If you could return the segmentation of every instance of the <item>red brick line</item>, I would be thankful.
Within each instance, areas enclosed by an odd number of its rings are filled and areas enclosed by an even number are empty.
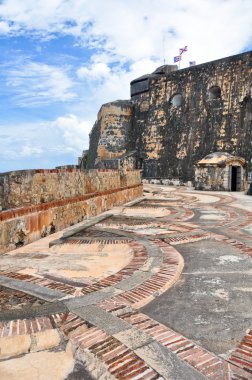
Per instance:
[[[120,295],[116,296],[112,298],[112,302],[118,302],[126,305],[130,305],[137,308],[142,306],[153,299],[155,294],[159,294],[165,291],[176,282],[180,275],[182,271],[183,267],[183,259],[175,249],[171,246],[159,240],[153,240],[159,246],[162,251],[164,256],[163,263],[156,273],[148,280],[144,282],[140,285],[131,290],[125,292]],[[101,307],[106,309],[106,301],[99,304],[100,308]]]
[[[141,244],[135,241],[131,241],[127,243],[133,250],[133,259],[123,268],[118,272],[101,280],[94,284],[85,287],[82,291],[83,294],[87,294],[104,288],[106,287],[115,285],[124,279],[130,277],[133,273],[144,265],[148,257],[146,248]]]
[[[69,198],[61,200],[49,202],[41,204],[24,207],[0,212],[0,221],[4,221],[10,219],[41,211],[44,211],[56,207],[64,206],[68,204],[84,201],[100,196],[104,196],[116,193],[120,191],[128,190],[140,187],[142,187],[142,184],[132,185],[133,186],[122,187],[115,189],[107,190],[100,192],[91,193],[76,197]]]
[[[229,227],[228,228],[228,229],[237,233],[241,236],[248,238],[250,236],[249,233],[244,230],[242,231],[241,229],[247,226],[252,223],[252,214],[247,212],[245,212],[246,216],[246,220],[240,223],[236,222],[238,223]],[[244,213],[244,210],[243,211]]]
[[[183,207],[183,214],[180,216],[175,218],[174,221],[185,221],[190,219],[194,216],[194,212],[191,210],[187,208]]]
[[[32,319],[17,320],[8,322],[0,322],[0,337],[31,334],[56,328],[63,332],[66,340],[70,339],[74,344],[91,353],[106,366],[108,371],[120,380],[125,379],[162,379],[159,375],[132,351],[115,338],[108,335],[103,331],[87,323],[79,317],[70,312],[66,312],[49,316]],[[252,378],[248,376],[249,371],[244,369],[234,361],[234,364],[230,364],[218,357],[181,335],[141,313],[128,311],[125,305],[117,304],[111,300],[105,301],[112,306],[109,311],[115,314],[132,325],[148,334],[154,339],[173,352],[181,359],[201,373],[209,380],[247,380]],[[251,333],[249,333],[238,348],[251,343]]]
[[[121,380],[140,379],[152,380],[163,379],[150,367],[131,350],[129,349],[119,341],[113,337],[108,335],[103,331],[87,323],[79,317],[70,312],[68,313],[56,314],[50,317],[53,319],[55,326],[63,332],[66,339],[70,339],[74,345],[92,354],[101,362],[105,365],[107,370],[116,378]]]
[[[240,343],[237,347],[232,353],[229,362],[232,364],[236,367],[238,367],[244,370],[250,374],[250,378],[252,378],[252,330],[250,330],[244,337]]]
[[[144,265],[147,259],[147,252],[144,246],[139,243],[135,241],[130,241],[132,242],[127,242],[133,250],[133,259],[127,265],[114,275],[111,275],[91,285],[84,287],[81,292],[76,292],[76,287],[69,285],[63,283],[59,281],[56,281],[32,275],[18,273],[6,270],[4,271],[0,271],[0,274],[5,276],[23,281],[29,282],[48,288],[60,290],[64,293],[77,296],[77,295],[88,294],[95,291],[114,285],[126,278],[130,277],[134,272]]]
[[[141,313],[133,312],[120,316],[120,318],[126,321],[135,327],[147,333],[154,339],[173,352],[181,359],[201,373],[208,379],[214,380],[218,378],[223,378],[224,372],[223,360],[219,358],[205,349],[199,346],[192,341],[186,338],[180,334],[163,325]]]
[[[66,312],[66,313],[55,314],[50,316],[50,318],[53,324],[53,326],[63,332],[65,339],[69,339],[69,338],[73,332],[78,331],[84,331],[88,328],[88,324],[82,319],[74,314],[70,312]]]
[[[188,232],[197,231],[199,227],[188,225],[187,226],[187,222],[180,222],[182,223],[177,222],[176,225],[170,222],[168,223],[167,223],[171,228],[172,231],[174,231],[174,233],[181,233]],[[162,224],[161,227],[163,227]],[[164,227],[166,227],[165,225]]]
[[[0,275],[3,275],[7,277],[12,278],[19,280],[33,283],[47,288],[60,290],[64,293],[72,295],[76,292],[76,288],[75,287],[70,285],[64,284],[58,281],[55,281],[40,277],[26,274],[22,274],[6,270],[4,271],[0,271]]]
[[[244,214],[245,214],[247,219],[246,222],[241,222],[243,223],[238,224],[238,226],[243,227],[244,227],[251,223],[252,221],[251,211],[250,213],[246,211],[242,210]]]
[[[23,335],[40,332],[43,331],[54,328],[53,327],[51,321],[49,317],[37,317],[39,318],[29,319],[22,319],[14,320],[6,322],[0,322],[0,337],[12,336]]]
[[[213,234],[210,236],[215,239],[217,241],[222,241],[233,246],[249,256],[251,256],[252,258],[252,247],[250,247],[243,243],[235,239],[231,239],[223,235]]]
[[[74,314],[70,312],[65,313],[53,314],[54,315],[40,317],[29,319],[21,319],[3,322],[0,322],[0,337],[10,336],[25,335],[38,332],[45,331],[49,329],[54,329],[56,328],[62,331],[67,339],[70,333],[80,327],[88,328],[86,322]]]
[[[236,197],[235,199],[234,197],[229,195],[228,197],[224,195],[219,194],[217,195],[216,196],[221,199],[213,204],[213,205],[217,205],[218,207],[224,204],[225,205],[229,204],[235,201],[236,201]]]
[[[173,275],[176,271],[175,267],[177,260],[176,251],[170,246],[157,240],[156,242],[164,252],[164,264],[160,269],[158,278],[152,279],[144,283],[141,287],[146,292],[141,294],[138,287],[132,291],[124,293],[122,296],[115,297],[100,304],[107,311],[112,312],[118,315],[129,323],[147,333],[160,343],[178,355],[179,358],[192,366],[201,373],[208,379],[214,380],[219,379],[249,379],[248,372],[238,366],[234,359],[232,363],[229,364],[186,338],[163,325],[142,314],[135,312],[127,311],[127,304],[133,304],[152,293],[156,288],[150,288],[158,284],[158,289],[163,283],[167,281],[167,275]],[[138,375],[142,374],[141,378],[148,378],[155,379],[159,375],[149,367],[131,351],[128,353],[128,348],[112,337],[110,337],[100,330],[93,327],[89,327],[83,320],[71,313],[67,313],[51,316],[50,323],[61,329],[67,337],[71,333],[75,334],[73,339],[79,346],[93,354],[106,365],[108,370],[117,378],[122,379],[133,379]],[[5,334],[9,335],[12,334],[14,321],[11,321],[5,328]],[[35,320],[27,322],[32,326]],[[76,337],[75,331],[82,331]],[[150,292],[144,286],[148,284]],[[113,364],[109,361],[113,359]],[[149,375],[154,377],[144,377]],[[169,268],[164,267],[168,264]]]
[[[194,217],[194,212],[191,210],[187,208],[185,210],[185,218],[183,219],[187,220],[187,219],[192,217],[193,215]]]
[[[71,340],[75,345],[92,354],[104,364],[109,373],[111,373],[116,379],[125,380],[138,379],[153,380],[162,379],[156,371],[149,366],[131,350],[119,341],[113,337],[108,335],[103,331],[95,327],[91,327],[82,333],[73,337]]]
[[[224,227],[234,221],[238,219],[239,218],[239,214],[237,212],[233,211],[227,211],[226,209],[222,209],[226,214],[227,212],[229,216],[227,221],[223,221],[223,222],[216,223],[215,227],[222,226]],[[221,208],[219,207],[217,208],[219,209]],[[239,225],[239,224],[240,223],[236,224]],[[216,208],[218,207],[214,207]]]
[[[167,244],[174,245],[189,243],[202,240],[211,238],[211,234],[207,233],[201,233],[193,235],[187,236],[176,236],[178,237],[165,238],[164,240]]]
[[[106,244],[125,244],[129,243],[130,240],[132,240],[132,238],[128,238],[130,239],[120,240],[114,240],[110,239],[102,240],[98,239],[100,240],[92,239],[94,240],[86,240],[82,239],[78,240],[73,240],[69,239],[62,243],[61,245],[65,245],[70,244],[75,245],[73,244],[87,245],[96,243],[108,245]]]
[[[182,186],[180,186],[176,188],[176,190],[175,194],[180,193],[178,196],[182,195],[183,196],[185,197],[181,199],[185,199],[184,198],[187,200],[191,202],[197,202],[198,200],[197,196],[195,195],[188,195],[188,192],[187,194]]]
[[[233,210],[235,209],[230,210],[231,203],[235,202],[237,199],[233,197],[229,197],[229,199],[226,197],[219,195],[217,196],[222,198],[221,200],[213,204],[213,207],[219,209],[223,206],[224,206],[223,211],[229,213],[229,218],[230,216],[231,221],[236,221],[234,220],[239,219],[240,213],[239,215],[239,211],[242,213],[242,216],[246,217],[246,221],[240,222],[242,223],[237,222],[237,226],[242,227],[246,226],[247,225],[252,222],[252,219],[251,212],[245,210]],[[219,223],[218,226],[224,226],[229,223],[230,223],[230,219],[228,222]],[[227,204],[229,204],[230,205],[228,209],[227,211]]]
[[[238,368],[200,346],[194,342],[186,338],[180,334],[143,314],[129,309],[125,304],[121,304],[114,300],[108,300],[103,303],[103,308],[115,315],[126,321],[134,327],[143,331],[149,335],[158,342],[178,356],[179,359],[185,362],[194,368],[208,379],[211,380],[233,380],[237,379],[244,380],[249,380],[248,372],[245,372],[243,368]]]
[[[32,170],[32,173],[43,173],[41,174],[46,173],[44,174],[51,173],[60,173],[75,172],[79,172],[81,173],[80,169],[74,168],[68,168],[70,169],[64,168],[66,169],[36,169]]]
[[[137,221],[134,225],[132,221],[133,220],[124,220],[118,221],[113,224],[107,223],[107,218],[106,220],[103,221],[96,224],[96,226],[104,228],[109,228],[117,230],[123,227],[124,230],[129,231],[134,234],[135,230],[132,230],[133,227],[148,228],[164,228],[168,229],[172,226],[172,231],[179,233],[188,232],[195,230],[198,230],[198,228],[190,226],[183,225],[183,224],[182,220],[180,225],[179,223],[173,224],[171,220],[166,222],[157,220],[155,221],[147,221],[139,223],[139,225]],[[141,234],[141,236],[146,237],[146,235],[137,233],[138,238]],[[113,218],[108,218],[108,220],[111,219]],[[162,233],[159,234],[162,235]]]
[[[106,365],[108,371],[119,379],[123,379],[126,375],[125,379],[135,379],[136,373],[136,368],[133,363],[141,363],[140,368],[139,378],[144,379],[161,379],[158,374],[149,367],[129,349],[118,341],[101,330],[87,323],[77,316],[69,312],[50,316],[53,326],[59,329],[64,333],[65,339],[69,339],[78,346],[91,353],[102,362]],[[143,314],[132,311],[128,312],[125,306],[114,302],[108,299],[106,304],[110,304],[110,311],[129,323],[133,326],[142,330],[177,355],[180,359],[193,367],[205,376],[208,380],[249,380],[248,372],[234,365],[230,364],[179,334]],[[132,362],[130,358],[135,361]]]

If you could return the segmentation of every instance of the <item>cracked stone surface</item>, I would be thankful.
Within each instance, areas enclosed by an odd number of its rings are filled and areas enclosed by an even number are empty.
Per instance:
[[[68,350],[67,351],[57,352],[51,352],[45,351],[43,352],[29,353],[26,355],[18,358],[14,358],[4,362],[0,362],[0,372],[2,380],[25,380],[29,379],[38,380],[47,380],[51,379],[56,380],[61,380],[65,378],[73,368],[74,364],[72,353]]]
[[[183,255],[185,262],[184,272],[174,287],[145,307],[143,312],[188,337],[192,338],[211,351],[217,354],[227,355],[229,351],[234,348],[243,337],[245,331],[252,326],[252,294],[250,288],[252,284],[252,260],[237,250],[219,242],[207,240],[175,247]]]
[[[119,250],[115,251],[113,244],[104,244],[97,242],[91,244],[81,245],[76,242],[76,244],[65,244],[52,246],[46,253],[37,252],[33,253],[27,252],[26,247],[16,253],[12,252],[0,256],[0,265],[2,270],[10,270],[25,274],[35,274],[43,275],[48,274],[54,277],[76,279],[85,283],[90,280],[105,277],[116,272],[128,264],[132,257],[131,249],[125,244],[121,244]],[[37,245],[37,242],[30,245]]]

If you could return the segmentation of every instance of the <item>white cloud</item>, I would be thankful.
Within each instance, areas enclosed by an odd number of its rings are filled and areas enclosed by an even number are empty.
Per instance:
[[[15,68],[8,69],[6,82],[7,86],[15,90],[15,99],[17,104],[21,106],[26,106],[46,104],[53,102],[59,102],[70,101],[76,97],[76,95],[72,89],[74,85],[73,81],[69,76],[66,69],[58,67],[50,66],[46,64],[37,62],[20,63]]]
[[[33,156],[33,157],[38,155],[38,156],[42,154],[43,153],[43,149],[42,148],[38,146],[36,147],[28,145],[24,145],[26,146],[23,146],[20,152],[18,153],[20,157],[29,157]]]
[[[144,73],[150,73],[154,71],[160,62],[149,59],[142,59],[128,66],[127,70],[120,64],[115,66],[112,71],[105,63],[97,63],[95,62],[88,67],[90,68],[83,67],[78,70],[77,74],[79,78],[92,84],[89,90],[92,95],[93,100],[97,105],[97,112],[102,103],[112,101],[118,99],[128,99],[130,96],[130,82]]]
[[[96,46],[118,58],[136,61],[146,58],[157,57],[162,61],[163,57],[163,51],[162,41],[165,34],[165,55],[169,60],[178,53],[178,48],[186,45],[190,46],[186,60],[194,58],[198,63],[236,53],[245,47],[251,37],[251,27],[252,5],[250,0],[179,0],[172,2],[165,0],[148,1],[144,0],[127,0],[127,2],[120,0],[95,0],[89,1],[67,0],[43,0],[43,7],[40,0],[6,0],[0,7],[0,13],[2,19],[14,23],[9,27],[17,33],[24,33],[24,31],[37,35],[45,36],[56,32],[75,36],[82,40],[85,46]]]
[[[2,21],[0,21],[0,35],[3,34],[8,34],[10,32],[10,28],[8,22]]]
[[[93,95],[92,101],[97,103],[115,99],[129,97],[129,81],[136,77],[152,71],[163,63],[164,57],[167,63],[173,63],[173,56],[178,55],[178,48],[188,45],[188,52],[182,56],[181,68],[188,66],[188,61],[193,60],[200,63],[238,53],[248,44],[252,36],[252,5],[251,0],[179,0],[172,2],[165,0],[126,0],[106,0],[79,1],[75,0],[44,0],[42,7],[40,0],[6,0],[0,7],[0,12],[7,35],[10,29],[16,33],[26,33],[49,38],[55,33],[71,35],[77,38],[78,43],[83,45],[83,48],[96,47],[89,63],[80,67],[76,71],[77,78],[88,82],[87,92],[91,91]],[[17,99],[20,105],[46,103],[52,101],[68,101],[75,98],[74,83],[64,68],[58,68],[40,63],[31,63],[26,66],[10,71],[9,85],[15,87],[18,93]]]
[[[76,115],[71,114],[59,117],[54,120],[43,122],[40,121],[32,123],[23,123],[12,125],[0,125],[1,134],[0,137],[0,162],[5,159],[16,161],[26,158],[30,158],[31,162],[34,158],[53,157],[63,157],[67,154],[69,154],[73,157],[73,161],[77,164],[77,157],[81,154],[82,150],[88,148],[89,136],[89,132],[92,126],[90,122],[91,121],[79,119]],[[6,171],[0,167],[0,170]]]
[[[100,106],[107,101],[130,98],[130,81],[144,74],[153,72],[157,67],[162,65],[165,57],[166,63],[173,64],[173,58],[181,47],[188,45],[188,52],[183,55],[181,68],[188,67],[188,60],[195,60],[197,64],[239,53],[252,43],[252,0],[179,0],[175,1],[161,0],[43,0],[5,0],[0,3],[0,35],[11,36],[19,35],[36,38],[39,42],[37,48],[41,45],[46,53],[46,48],[41,41],[66,35],[74,37],[75,48],[79,48],[75,62],[71,61],[72,66],[58,66],[50,63],[50,56],[44,57],[45,63],[30,60],[10,62],[6,75],[8,87],[17,105],[22,107],[41,106],[61,101],[64,108],[59,118],[52,117],[50,121],[40,121],[31,126],[24,122],[15,127],[15,133],[11,134],[6,126],[4,130],[11,136],[10,140],[0,143],[0,156],[16,155],[19,151],[24,155],[32,157],[38,155],[59,156],[66,152],[77,155],[88,146],[88,135]],[[85,60],[89,59],[80,63],[80,52]],[[65,53],[62,45],[61,53]],[[66,51],[70,56],[73,52]],[[46,114],[47,120],[51,117]]]
[[[70,115],[59,117],[54,121],[49,124],[52,129],[58,129],[62,136],[65,147],[69,147],[71,150],[77,154],[80,154],[83,148],[88,146],[89,138],[89,132],[92,126],[91,122],[84,120],[80,120],[76,115],[70,114]]]
[[[98,63],[94,63],[89,67],[82,67],[77,70],[77,75],[80,79],[95,80],[100,80],[105,78],[109,76],[111,72],[110,68],[109,67],[106,63],[100,62]]]

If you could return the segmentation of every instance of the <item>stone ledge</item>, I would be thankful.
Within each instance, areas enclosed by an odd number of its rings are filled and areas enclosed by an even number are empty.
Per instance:
[[[41,299],[51,302],[58,300],[60,298],[65,297],[65,294],[63,292],[40,286],[36,284],[9,278],[5,276],[0,275],[0,285],[12,289],[21,291]]]

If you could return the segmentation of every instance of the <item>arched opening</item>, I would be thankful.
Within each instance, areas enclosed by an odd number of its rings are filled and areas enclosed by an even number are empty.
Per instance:
[[[171,100],[171,104],[176,107],[180,107],[182,106],[183,98],[181,94],[177,94],[173,96],[172,96]]]
[[[213,86],[209,89],[208,94],[208,98],[209,100],[220,99],[221,97],[221,90],[219,86]]]

